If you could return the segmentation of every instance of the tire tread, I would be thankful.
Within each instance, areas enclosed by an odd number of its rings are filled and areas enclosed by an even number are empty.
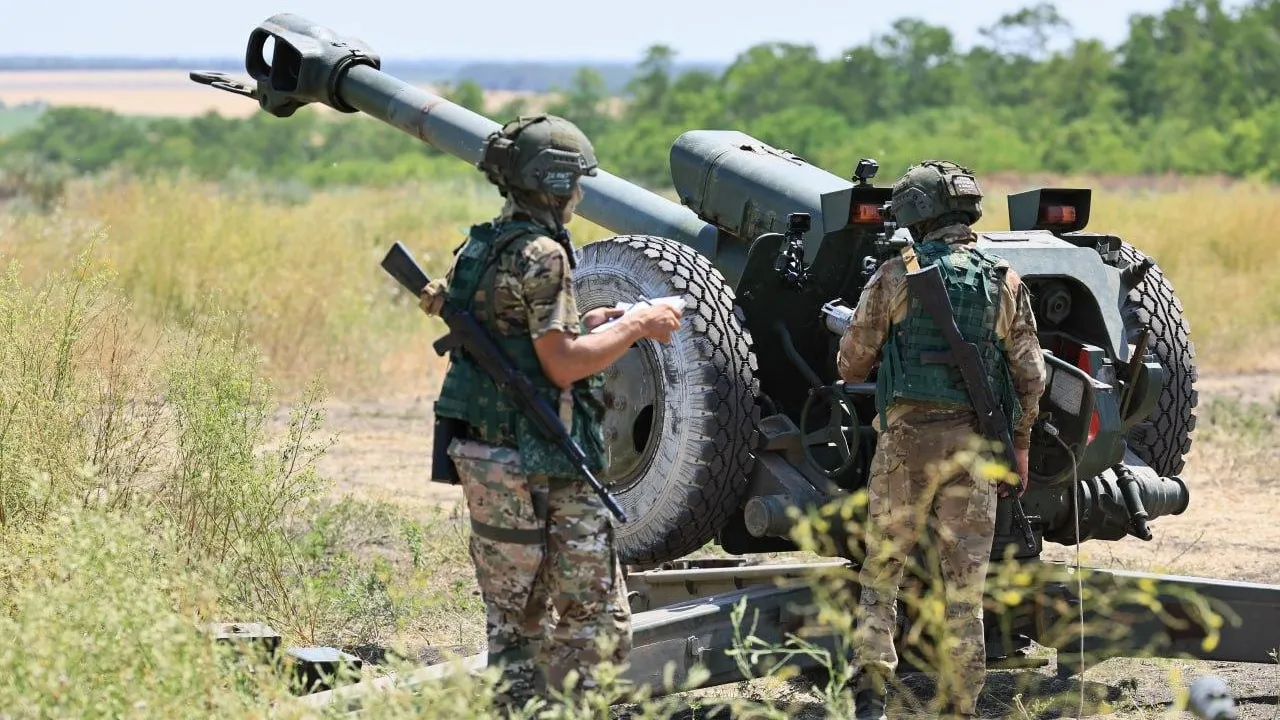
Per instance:
[[[1168,375],[1151,416],[1133,427],[1126,436],[1131,449],[1161,476],[1173,476],[1184,470],[1197,420],[1198,391],[1194,387],[1198,377],[1194,344],[1191,340],[1189,325],[1183,315],[1183,308],[1170,283],[1158,265],[1153,265],[1139,284],[1128,293],[1123,304],[1124,321],[1130,342],[1136,342],[1142,327],[1149,327],[1153,333],[1147,350],[1165,369]],[[1119,255],[1122,265],[1141,261],[1147,256],[1129,243],[1122,243]]]

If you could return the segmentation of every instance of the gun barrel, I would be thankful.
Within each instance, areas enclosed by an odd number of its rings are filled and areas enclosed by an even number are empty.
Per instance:
[[[282,13],[270,17],[251,33],[245,68],[256,81],[261,109],[274,115],[287,116],[306,103],[319,102],[343,112],[363,112],[468,163],[479,163],[485,138],[501,126],[497,122],[383,72],[379,56],[361,41],[341,36],[296,14]],[[718,231],[687,208],[600,169],[596,176],[582,178],[584,196],[576,213],[616,234],[653,234],[684,243],[704,253],[714,254]],[[270,62],[264,59],[263,47],[267,38],[275,40]]]

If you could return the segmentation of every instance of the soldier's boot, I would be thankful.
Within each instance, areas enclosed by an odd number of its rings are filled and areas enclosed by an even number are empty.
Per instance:
[[[887,720],[886,711],[886,695],[884,682],[864,672],[856,687],[855,698],[855,720]]]
[[[885,696],[884,692],[875,688],[865,688],[857,691],[855,698],[855,720],[887,720],[885,709]]]

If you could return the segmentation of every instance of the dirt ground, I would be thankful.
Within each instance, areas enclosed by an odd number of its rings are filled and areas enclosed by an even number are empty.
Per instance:
[[[1270,444],[1245,457],[1239,450],[1200,440],[1193,448],[1185,478],[1191,491],[1191,505],[1184,514],[1153,521],[1154,540],[1146,543],[1130,537],[1120,542],[1085,542],[1080,549],[1082,564],[1205,576],[1231,580],[1273,583],[1280,573],[1280,479],[1280,454]],[[340,436],[318,469],[336,482],[333,493],[391,500],[408,505],[461,503],[460,490],[428,481],[432,421],[430,396],[371,403],[329,403],[328,427]],[[1088,669],[1084,677],[1087,699],[1083,717],[1119,718],[1193,717],[1190,713],[1170,711],[1175,698],[1170,674],[1176,667],[1184,684],[1202,674],[1215,674],[1227,680],[1235,696],[1240,718],[1280,718],[1280,665],[1259,665],[1114,659]],[[1021,702],[1030,707],[1039,692],[1016,689],[1015,684],[1036,678],[1042,691],[1057,693],[1079,689],[1079,682],[1056,679],[1054,662],[1040,670],[990,672],[981,707],[986,717],[1076,717],[1077,707],[1024,715],[1013,696],[1022,691]],[[1280,374],[1228,376],[1203,375],[1199,385],[1202,409],[1211,399],[1233,397],[1246,401],[1273,402],[1280,398]],[[790,715],[797,718],[826,717],[816,697],[801,683],[766,691],[775,702],[784,698],[797,704]],[[733,685],[698,693],[706,699],[744,691],[764,692],[753,683],[751,689]],[[1045,558],[1073,560],[1075,549],[1049,545]],[[1106,698],[1113,711],[1100,713],[1096,698]]]

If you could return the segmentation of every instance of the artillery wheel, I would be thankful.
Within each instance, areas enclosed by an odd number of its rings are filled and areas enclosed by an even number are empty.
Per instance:
[[[707,544],[741,503],[754,459],[750,444],[758,420],[756,362],[751,339],[731,288],[707,258],[683,244],[652,236],[627,235],[586,244],[579,253],[575,276],[575,293],[580,312],[639,299],[683,294],[686,304],[682,325],[668,344],[642,340],[605,371],[605,439],[611,463],[599,476],[631,520],[617,528],[619,559],[626,564],[653,565],[679,558]]]
[[[1122,306],[1122,314],[1128,342],[1136,344],[1143,328],[1151,328],[1152,334],[1149,350],[1168,375],[1160,393],[1156,408],[1148,418],[1132,427],[1125,437],[1131,449],[1161,476],[1172,476],[1182,471],[1192,442],[1191,434],[1196,424],[1195,410],[1199,396],[1194,385],[1197,379],[1194,345],[1189,336],[1189,326],[1183,316],[1183,307],[1168,280],[1158,265],[1153,265],[1139,284],[1128,293]],[[1148,256],[1128,243],[1123,243],[1119,252],[1121,268],[1128,263],[1140,262]]]

